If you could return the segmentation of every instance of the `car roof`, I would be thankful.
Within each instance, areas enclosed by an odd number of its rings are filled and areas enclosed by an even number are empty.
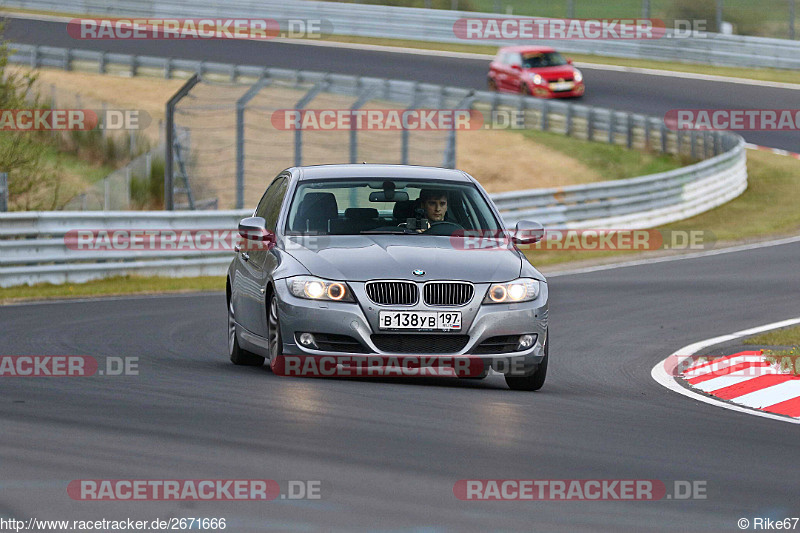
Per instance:
[[[467,174],[460,170],[435,167],[404,165],[374,164],[339,164],[335,165],[321,165],[297,167],[291,169],[299,181],[349,178],[375,178],[416,179],[451,181],[470,182],[471,178]]]
[[[518,46],[501,47],[498,53],[513,52],[517,52],[521,53],[526,52],[537,52],[544,53],[549,52],[553,52],[556,50],[552,47],[546,46],[520,45],[516,45]]]

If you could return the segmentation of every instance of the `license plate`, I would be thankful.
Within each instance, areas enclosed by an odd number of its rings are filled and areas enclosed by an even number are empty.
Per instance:
[[[461,312],[427,312],[405,311],[382,311],[379,313],[380,329],[402,329],[425,330],[461,330]]]
[[[559,91],[564,90],[568,90],[573,89],[575,83],[571,82],[557,82],[555,83],[551,83],[550,86],[551,90]]]

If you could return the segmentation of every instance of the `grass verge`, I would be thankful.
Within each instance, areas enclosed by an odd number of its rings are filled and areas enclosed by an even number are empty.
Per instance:
[[[9,304],[22,301],[122,295],[145,294],[162,294],[207,291],[225,291],[225,276],[212,276],[188,278],[176,278],[133,276],[121,276],[99,280],[95,280],[84,283],[69,283],[60,285],[44,284],[4,288],[0,288],[0,304]]]
[[[744,344],[751,345],[782,346],[800,346],[800,326],[792,327],[769,331],[744,340]]]
[[[687,158],[666,154],[628,149],[622,146],[588,141],[551,132],[546,132],[535,130],[527,130],[522,133],[526,138],[536,143],[571,157],[600,174],[604,180],[629,178],[672,170],[693,163]]]
[[[770,363],[780,365],[781,372],[790,372],[796,375],[800,375],[800,326],[793,327],[769,331],[746,339],[742,342],[747,345],[770,346],[774,348],[765,348],[762,350],[765,360]]]

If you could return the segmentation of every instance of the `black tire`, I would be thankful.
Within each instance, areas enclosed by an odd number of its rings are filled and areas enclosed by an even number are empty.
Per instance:
[[[525,81],[520,86],[520,92],[522,95],[529,96],[532,94],[528,85]]]
[[[229,357],[233,364],[245,366],[263,366],[265,358],[252,353],[241,348],[239,345],[235,330],[234,310],[232,302],[229,298],[228,305],[228,341]]]
[[[496,82],[493,78],[488,78],[487,85],[488,90],[491,91],[496,91],[498,90]]]
[[[273,372],[278,375],[283,375],[285,362],[282,353],[282,341],[280,333],[280,325],[277,301],[279,300],[273,291],[267,307],[268,340],[270,353],[270,366]]]
[[[516,376],[506,375],[505,380],[508,386],[511,390],[526,391],[535,391],[541,389],[545,382],[549,357],[549,334],[548,332],[545,343],[545,356],[534,371],[528,375],[524,376]]]

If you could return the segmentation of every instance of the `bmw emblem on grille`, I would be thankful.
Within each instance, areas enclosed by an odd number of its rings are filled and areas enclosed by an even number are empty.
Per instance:
[[[423,276],[425,273],[425,271],[420,269],[417,269],[413,271],[413,274],[417,276]]]

